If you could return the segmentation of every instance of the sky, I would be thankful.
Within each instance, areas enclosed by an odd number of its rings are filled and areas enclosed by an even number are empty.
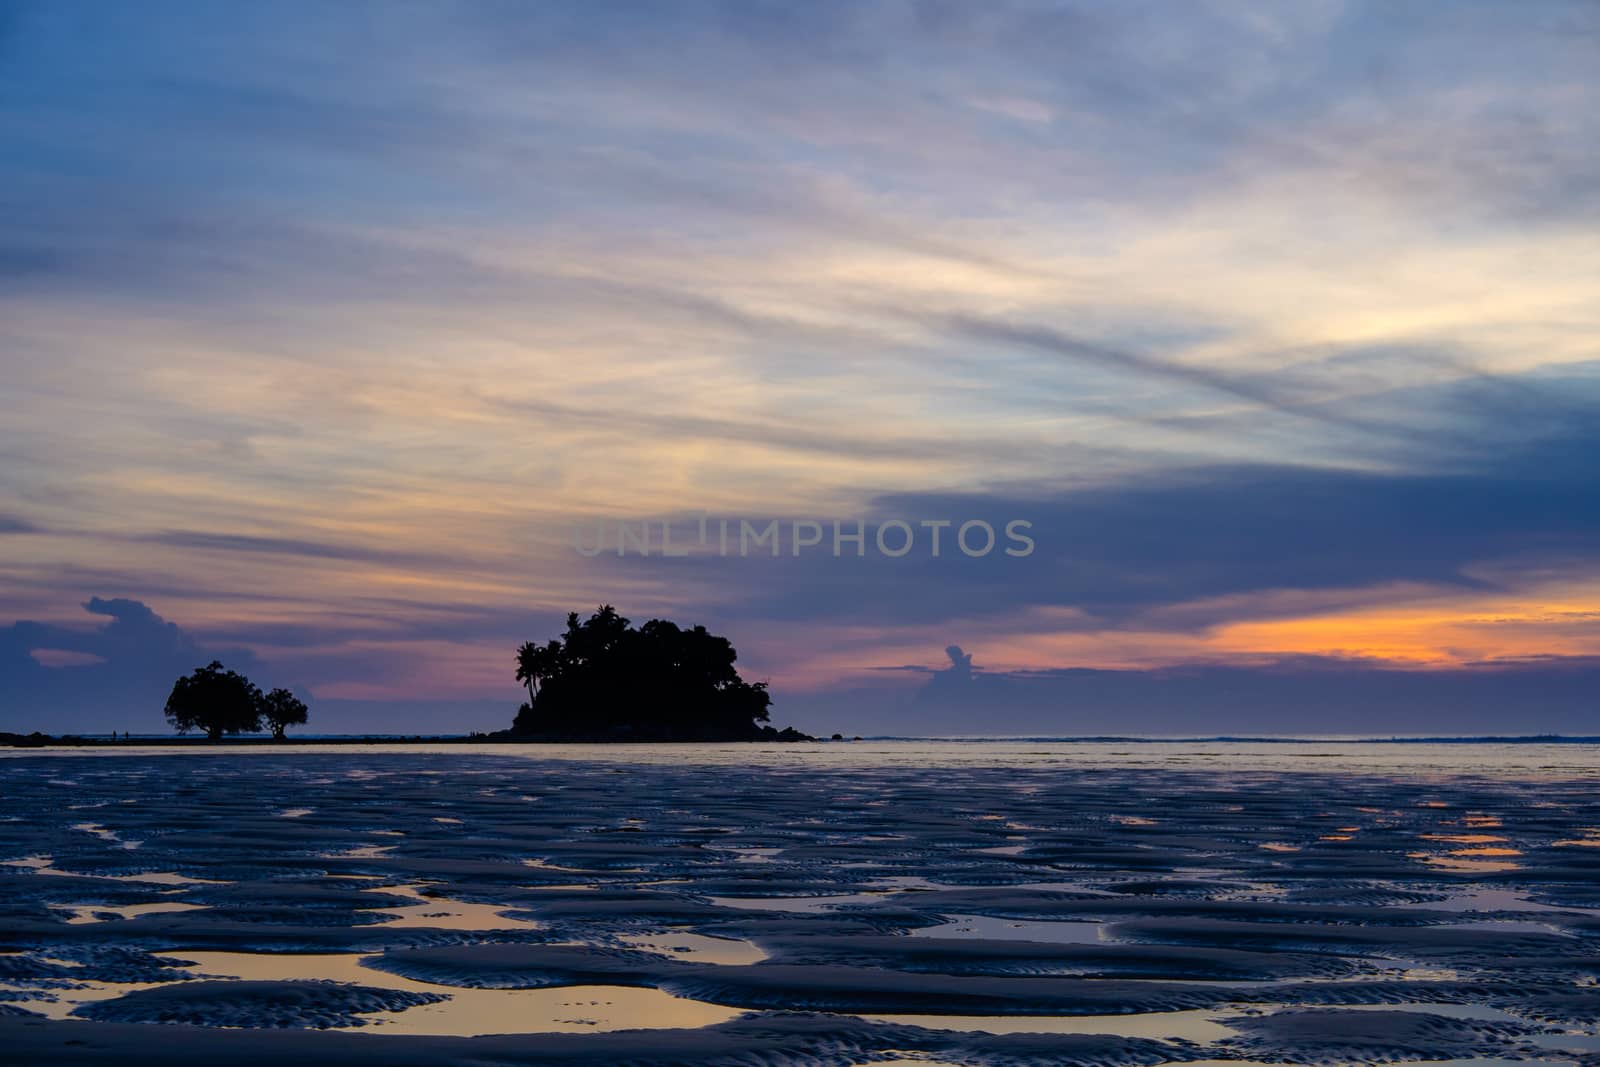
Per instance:
[[[631,618],[703,623],[734,640],[745,676],[771,682],[776,723],[844,733],[1600,732],[1600,8],[1589,2],[1021,3],[58,3],[0,0],[0,729],[157,731],[171,679],[213,657],[308,699],[314,730],[442,732],[503,728],[517,707],[513,649],[606,602]],[[614,552],[617,528],[669,524],[688,556]],[[988,522],[997,546],[968,556],[953,539],[964,522]],[[777,520],[780,549],[737,552],[741,519],[757,534]],[[793,553],[795,523],[817,522],[822,542]],[[831,552],[834,521],[865,538]]]

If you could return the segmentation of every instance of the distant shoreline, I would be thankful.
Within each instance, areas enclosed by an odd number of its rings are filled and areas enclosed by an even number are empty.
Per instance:
[[[144,735],[113,738],[106,735],[53,735],[0,732],[0,748],[86,747],[91,748],[183,747],[201,750],[224,746],[242,746],[274,749],[292,746],[409,745],[455,744],[520,746],[535,745],[611,745],[615,744],[675,746],[697,743],[688,741],[620,741],[520,739],[494,735],[391,735],[385,734],[315,735],[278,741],[269,736],[242,736],[213,741],[203,737]],[[1518,735],[1354,737],[1217,735],[1172,737],[1120,735],[952,737],[881,735],[842,740],[812,739],[809,744],[849,744],[875,742],[903,742],[957,744],[1210,744],[1345,745],[1414,744],[1533,744],[1600,745],[1600,735]],[[752,739],[717,743],[737,744],[794,743]]]

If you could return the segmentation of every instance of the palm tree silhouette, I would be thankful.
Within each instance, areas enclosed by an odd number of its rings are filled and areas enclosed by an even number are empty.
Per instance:
[[[524,642],[517,651],[517,667],[516,680],[526,685],[529,693],[529,705],[532,706],[536,700],[538,679],[543,675],[544,648],[532,642]]]
[[[536,702],[542,682],[559,671],[561,648],[560,641],[553,640],[542,646],[532,642],[524,642],[517,651],[517,665],[516,680],[528,687],[530,707]]]

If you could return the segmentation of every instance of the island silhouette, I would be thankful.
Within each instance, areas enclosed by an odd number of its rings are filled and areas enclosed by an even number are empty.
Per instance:
[[[737,653],[729,640],[698,625],[686,629],[669,620],[653,619],[636,628],[607,603],[586,619],[569,612],[564,635],[541,644],[526,641],[516,652],[516,678],[529,693],[504,738],[534,741],[673,741],[677,742],[815,740],[791,728],[778,730],[769,725],[770,696],[765,682],[745,682],[736,668]]]
[[[652,619],[637,628],[607,603],[586,619],[569,612],[564,634],[543,644],[524,642],[517,650],[515,679],[529,691],[508,730],[464,735],[330,735],[297,739],[300,744],[480,742],[684,742],[815,741],[814,737],[790,727],[777,729],[769,724],[770,696],[766,682],[745,682],[736,668],[737,653],[730,641],[700,625],[684,628],[667,619]],[[265,691],[246,676],[214,660],[175,680],[163,710],[166,719],[182,739],[199,732],[199,743],[284,742],[288,726],[304,726],[310,717],[307,705],[286,688]],[[0,746],[164,744],[161,738],[113,732],[108,737],[33,733],[0,732]],[[269,730],[271,740],[252,736]]]

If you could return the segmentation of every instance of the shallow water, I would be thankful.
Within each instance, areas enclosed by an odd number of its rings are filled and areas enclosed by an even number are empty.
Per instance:
[[[1350,771],[1401,775],[1468,774],[1579,777],[1600,776],[1600,744],[1524,742],[1397,742],[1285,738],[1266,741],[1127,739],[1103,740],[1042,739],[1008,740],[899,739],[785,744],[715,744],[697,745],[601,744],[348,743],[336,747],[340,755],[446,755],[638,765],[700,765],[750,767],[885,768],[1094,766],[1111,768],[1240,769],[1326,773]],[[0,759],[63,755],[77,759],[195,754],[193,746],[143,746],[0,750]],[[326,755],[329,745],[275,745],[268,755]],[[261,747],[220,744],[204,748],[207,754],[263,755]],[[1139,819],[1147,814],[1131,811],[1122,813]]]
[[[1072,944],[1100,944],[1104,939],[1104,925],[1097,922],[1059,922],[1019,921],[976,915],[954,915],[945,924],[909,931],[912,937],[967,937]]]
[[[1426,1055],[1444,1063],[1554,1062],[1600,1048],[1600,863],[1595,749],[1577,745],[862,743],[788,746],[636,747],[480,746],[68,751],[0,754],[0,999],[72,1027],[167,1018],[215,1026],[339,1027],[385,1035],[615,1034],[630,1028],[727,1033],[754,1061],[828,1027],[852,1027],[818,1063],[981,1060],[985,1033],[1076,1052],[1132,1062],[1189,1061],[1198,1045],[1232,1064]],[[739,1029],[748,1011],[799,1030]],[[231,1004],[226,982],[254,997]]]
[[[893,1014],[864,1016],[870,1020],[889,1023],[914,1025],[934,1029],[969,1031],[993,1034],[1020,1034],[1043,1033],[1104,1035],[1190,1041],[1200,1044],[1223,1040],[1232,1036],[1233,1031],[1221,1021],[1218,1013],[1202,1011],[1177,1011],[1145,1014],[1055,1017],[1021,1016],[969,1016]]]
[[[204,952],[183,954],[196,974],[279,981],[324,979],[389,989],[449,994],[449,1000],[396,1012],[371,1013],[367,1017],[373,1032],[470,1036],[534,1029],[543,1032],[597,1032],[633,1028],[703,1026],[728,1020],[740,1014],[734,1010],[682,1000],[652,989],[591,985],[534,990],[465,989],[432,985],[363,967],[359,955],[267,955],[243,953]]]

